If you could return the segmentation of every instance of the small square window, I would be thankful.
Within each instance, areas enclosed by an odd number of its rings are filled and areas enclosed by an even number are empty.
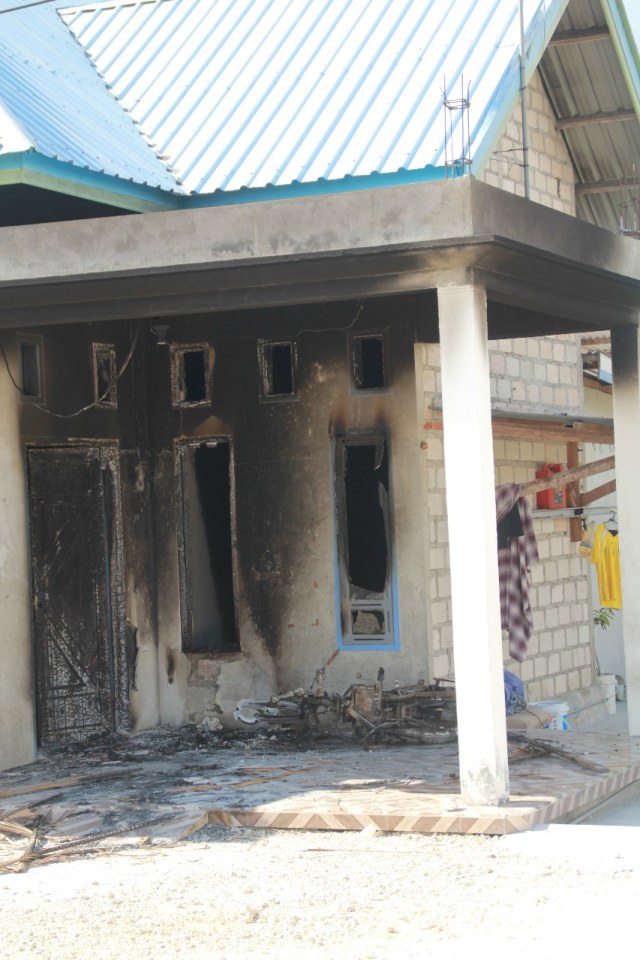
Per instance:
[[[382,335],[356,336],[352,341],[352,363],[353,379],[357,389],[364,390],[383,389],[385,385],[384,341]]]
[[[20,385],[21,392],[24,399],[30,401],[43,401],[43,383],[42,341],[40,337],[18,336],[18,350]]]
[[[188,345],[171,345],[171,370],[172,402],[173,406],[201,406],[210,404],[211,384],[211,347],[207,344],[192,344]]]
[[[259,344],[259,356],[262,379],[262,393],[265,398],[292,398],[295,394],[295,369],[296,357],[295,344],[290,341],[264,341]]]
[[[93,369],[94,399],[97,406],[113,408],[117,406],[117,372],[115,347],[111,345],[94,343],[92,347],[93,353]]]

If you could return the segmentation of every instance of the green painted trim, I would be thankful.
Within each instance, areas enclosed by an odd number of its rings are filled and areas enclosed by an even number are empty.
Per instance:
[[[635,39],[623,5],[619,0],[601,0],[602,8],[620,64],[621,69],[637,116],[640,120],[640,57]]]
[[[357,191],[433,181],[461,175],[459,170],[447,170],[443,167],[430,166],[414,170],[402,170],[392,173],[373,173],[368,175],[354,176],[350,175],[334,180],[322,179],[309,182],[296,182],[280,185],[272,185],[256,188],[243,188],[232,191],[217,190],[210,194],[193,194],[185,198],[184,207],[189,209],[302,197],[353,192]]]
[[[0,155],[0,185],[21,184],[31,186],[115,207],[132,212],[151,212],[182,209],[185,198],[157,188],[119,179],[115,177],[76,167],[68,163],[44,157],[34,151]]]

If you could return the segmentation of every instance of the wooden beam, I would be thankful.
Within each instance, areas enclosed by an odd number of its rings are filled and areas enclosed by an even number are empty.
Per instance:
[[[576,183],[575,188],[576,195],[582,195],[619,192],[627,190],[639,190],[639,182],[637,178],[620,178],[622,179],[594,182]]]
[[[612,384],[603,383],[589,376],[583,376],[583,382],[584,388],[607,394],[612,396],[613,390]],[[613,439],[609,442],[614,443]]]
[[[554,474],[548,478],[537,479],[521,485],[520,496],[527,496],[548,489],[554,489],[564,484],[616,468],[615,467],[615,457],[611,456],[606,458],[576,467]]]
[[[542,421],[533,419],[529,420],[511,418],[494,415],[492,419],[493,437],[504,437],[514,439],[541,439],[557,443],[580,442],[599,443],[613,445],[614,441],[613,425],[608,423],[585,423],[568,419],[567,423]],[[442,420],[430,420],[422,424],[425,430],[442,430]]]
[[[574,480],[567,484],[567,504],[570,506],[578,506],[580,503],[580,496],[579,481]],[[579,465],[578,443],[574,442],[567,443],[567,464],[569,469],[573,469]],[[569,522],[570,542],[580,542],[582,535],[582,523],[580,518],[572,518]]]
[[[558,119],[555,124],[556,130],[564,130],[576,127],[617,122],[624,122],[638,119],[633,109],[609,112],[603,112],[586,115],[580,115]]]
[[[591,490],[586,492],[581,495],[579,505],[582,507],[587,506],[603,497],[607,496],[616,491],[616,480],[614,479]]]
[[[579,30],[571,30],[560,33],[556,33],[549,42],[549,46],[562,46],[572,44],[596,41],[610,38],[610,32],[607,26],[598,26]]]
[[[515,439],[522,438],[527,439],[532,438],[545,439],[551,442],[585,442],[614,444],[613,426],[608,424],[583,423],[569,420],[566,424],[532,420],[528,421],[520,421],[513,419],[496,417],[493,422],[495,436],[508,437]]]

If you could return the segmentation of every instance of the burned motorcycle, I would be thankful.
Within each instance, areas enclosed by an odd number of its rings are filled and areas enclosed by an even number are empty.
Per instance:
[[[452,686],[444,686],[444,680],[428,686],[423,681],[407,686],[396,684],[390,689],[383,689],[384,672],[380,669],[376,681],[355,682],[342,694],[327,694],[317,676],[311,688],[292,691],[264,700],[239,700],[233,716],[243,723],[299,730],[312,734],[332,729],[336,732],[349,728],[365,747],[384,742],[431,744],[452,742],[457,739],[455,704],[455,692]]]

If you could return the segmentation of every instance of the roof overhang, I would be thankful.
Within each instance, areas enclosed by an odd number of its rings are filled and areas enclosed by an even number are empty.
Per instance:
[[[598,330],[638,323],[640,307],[640,244],[468,178],[350,193],[138,216],[5,228],[0,231],[0,327],[181,315],[432,290],[446,284],[476,282],[486,285],[490,302],[502,318],[497,336],[529,336],[543,333]]]
[[[46,157],[32,149],[20,152],[0,154],[0,186],[19,184],[38,188],[111,206],[134,213],[174,210],[182,206],[183,198],[157,188],[97,172],[55,159]]]

